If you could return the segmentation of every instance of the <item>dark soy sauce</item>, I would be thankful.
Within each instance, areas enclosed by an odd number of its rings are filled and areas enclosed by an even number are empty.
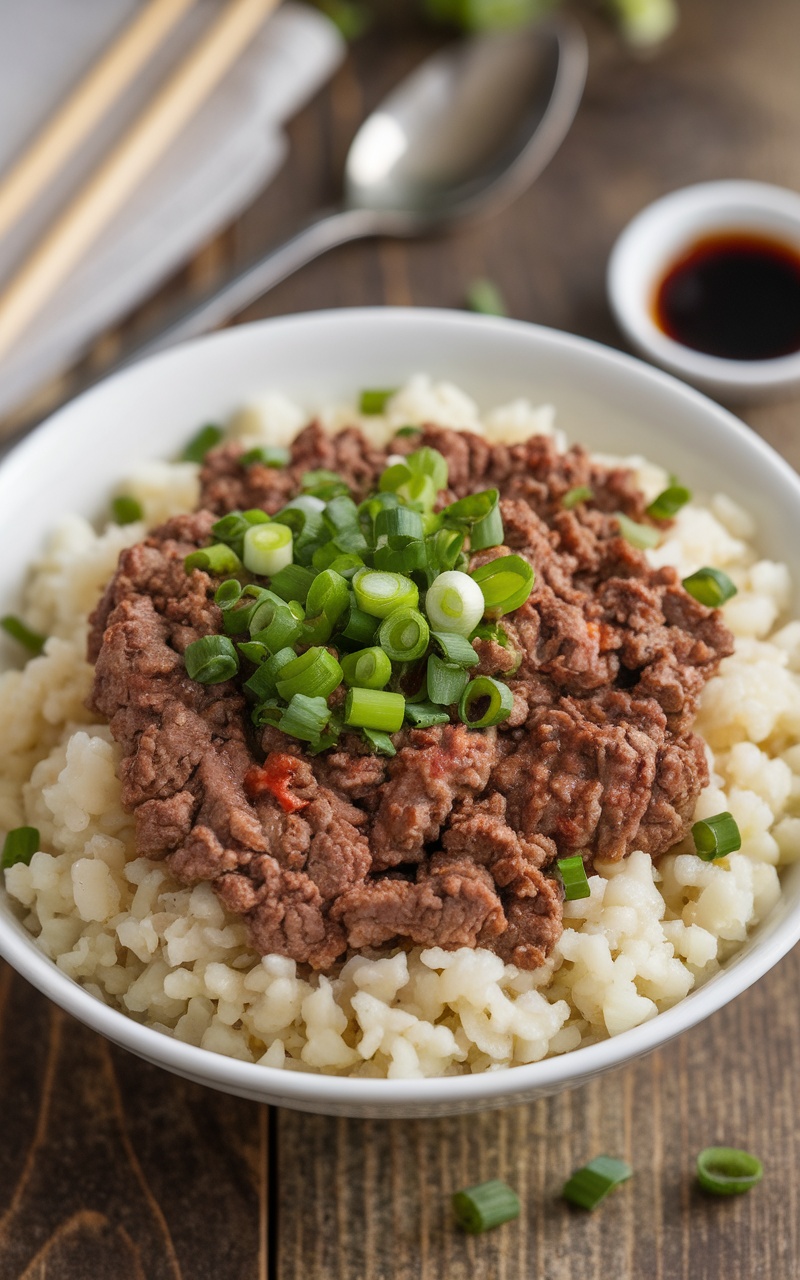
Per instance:
[[[658,289],[655,301],[655,320],[664,333],[682,345],[714,356],[738,360],[765,360],[800,351],[800,253],[786,244],[745,232],[720,232],[699,240],[669,268]]]

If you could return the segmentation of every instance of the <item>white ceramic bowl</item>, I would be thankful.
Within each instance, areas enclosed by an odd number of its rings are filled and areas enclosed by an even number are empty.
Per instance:
[[[332,398],[347,400],[365,385],[391,386],[422,370],[462,385],[486,408],[521,396],[557,405],[559,422],[572,439],[608,452],[642,451],[700,487],[711,482],[745,504],[758,519],[763,552],[782,559],[791,556],[800,580],[800,480],[768,446],[724,410],[673,379],[619,353],[562,333],[505,320],[431,310],[336,310],[236,328],[161,355],[114,377],[65,408],[11,455],[0,470],[0,609],[12,607],[26,567],[58,517],[73,510],[89,514],[106,510],[109,489],[135,460],[173,453],[203,421],[222,418],[264,389],[279,388],[311,408]],[[727,1003],[776,963],[800,938],[800,868],[787,872],[783,900],[723,971],[668,1012],[613,1039],[540,1063],[487,1074],[410,1081],[327,1077],[255,1066],[187,1045],[142,1026],[96,1000],[43,957],[0,893],[0,952],[29,981],[81,1021],[145,1059],[192,1080],[259,1101],[325,1113],[386,1118],[438,1115],[516,1104],[575,1085],[657,1047]]]
[[[760,401],[787,396],[800,389],[800,352],[773,359],[752,361],[726,359],[692,350],[666,335],[654,321],[655,293],[668,268],[699,239],[716,232],[741,231],[767,235],[800,251],[800,194],[768,184],[745,181],[715,181],[677,190],[649,205],[626,226],[612,250],[607,271],[607,292],[616,320],[632,347],[654,362],[713,395],[739,403]]]

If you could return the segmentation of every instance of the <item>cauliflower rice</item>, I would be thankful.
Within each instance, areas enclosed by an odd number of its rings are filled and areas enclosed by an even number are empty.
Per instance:
[[[564,935],[544,968],[524,973],[487,950],[416,948],[378,959],[357,955],[333,977],[304,974],[285,956],[259,956],[247,945],[245,923],[226,912],[208,884],[182,888],[161,864],[136,856],[132,818],[121,808],[116,770],[120,753],[106,725],[94,723],[85,706],[93,673],[84,656],[87,620],[122,548],[142,539],[147,527],[197,504],[197,465],[150,462],[119,486],[141,502],[145,521],[123,527],[110,523],[99,532],[78,515],[62,524],[28,583],[25,613],[28,624],[50,636],[43,654],[0,678],[0,832],[25,824],[39,828],[42,847],[29,864],[8,869],[4,888],[43,952],[96,997],[168,1035],[245,1061],[289,1069],[377,1077],[414,1077],[496,1070],[568,1051],[632,1028],[671,1006],[713,975],[780,898],[779,867],[800,858],[800,621],[783,622],[791,591],[787,566],[757,558],[751,517],[723,493],[684,506],[662,544],[648,555],[654,565],[674,564],[684,576],[705,564],[725,569],[739,591],[722,610],[737,647],[705,689],[696,728],[707,743],[712,782],[698,799],[697,819],[729,809],[742,832],[742,851],[708,864],[681,845],[655,865],[645,853],[595,867],[590,898],[564,904]],[[383,416],[360,420],[351,408],[329,410],[324,421],[331,430],[355,422],[387,439],[398,426],[428,421],[515,442],[534,433],[554,434],[552,410],[517,400],[482,417],[462,390],[418,376],[390,399]],[[305,424],[305,413],[276,394],[238,414],[229,430],[249,443],[287,443]],[[649,498],[666,488],[667,472],[640,458],[627,459]]]

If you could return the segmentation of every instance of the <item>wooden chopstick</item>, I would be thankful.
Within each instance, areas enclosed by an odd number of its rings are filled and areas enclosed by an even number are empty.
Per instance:
[[[172,142],[254,36],[267,16],[276,8],[280,0],[225,0],[223,11],[83,189],[63,213],[11,281],[0,298],[0,357],[7,352]]]
[[[27,211],[49,181],[56,175],[110,107],[120,96],[152,54],[195,0],[150,0],[100,58],[6,175],[0,181],[0,237]]]

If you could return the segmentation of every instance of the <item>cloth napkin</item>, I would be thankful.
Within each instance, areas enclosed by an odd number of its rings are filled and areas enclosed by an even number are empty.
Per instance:
[[[345,46],[335,26],[319,12],[299,4],[287,4],[274,15],[99,240],[0,366],[0,414],[6,413],[50,377],[79,357],[99,333],[120,319],[241,211],[269,181],[283,161],[287,143],[280,126],[314,94],[341,61]],[[56,109],[69,90],[135,12],[140,0],[0,0],[0,173]],[[57,214],[218,12],[221,0],[199,0],[96,131],[22,221],[0,241],[0,285]]]

